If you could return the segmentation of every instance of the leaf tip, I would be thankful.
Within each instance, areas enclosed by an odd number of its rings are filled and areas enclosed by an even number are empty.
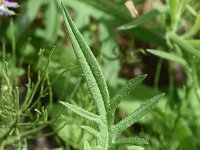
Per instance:
[[[165,96],[165,93],[162,93],[161,96]]]
[[[141,76],[145,79],[148,75],[149,74],[144,74]]]
[[[146,51],[150,53],[151,52],[156,50],[154,50],[150,49],[146,49]]]
[[[117,30],[125,30],[124,27],[125,26],[121,26],[117,27]]]
[[[57,102],[61,104],[64,105],[64,102],[62,101],[59,101]]]

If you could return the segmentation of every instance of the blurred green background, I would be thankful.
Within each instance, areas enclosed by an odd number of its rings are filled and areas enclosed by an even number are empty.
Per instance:
[[[125,0],[63,0],[70,13],[70,15],[74,20],[77,27],[83,35],[86,41],[93,51],[101,66],[112,95],[128,80],[138,75],[148,74],[148,76],[142,85],[138,87],[127,97],[122,102],[119,107],[117,120],[132,112],[146,100],[160,93],[166,94],[159,103],[155,110],[144,117],[123,134],[127,136],[136,135],[146,139],[150,144],[142,147],[148,150],[196,150],[200,149],[200,87],[199,80],[200,70],[199,66],[200,62],[200,2],[196,0],[133,0],[140,17],[132,18],[124,4]],[[40,79],[38,75],[46,72],[44,83],[38,83],[41,87],[36,87],[35,94],[32,99],[30,107],[27,107],[24,111],[28,115],[25,117],[21,116],[20,122],[25,123],[34,120],[36,123],[26,128],[20,125],[16,127],[19,131],[9,132],[9,136],[5,140],[12,139],[18,132],[26,134],[17,140],[10,140],[11,142],[7,142],[5,149],[16,148],[16,147],[30,149],[82,149],[84,141],[88,140],[93,147],[95,142],[94,137],[79,127],[83,124],[90,124],[88,122],[71,112],[66,110],[57,102],[60,100],[76,104],[90,111],[96,112],[96,108],[87,91],[87,88],[75,57],[70,43],[63,25],[63,18],[59,0],[18,0],[19,8],[15,9],[16,15],[12,16],[0,16],[0,60],[1,64],[6,71],[6,74],[9,79],[12,88],[19,87],[19,105],[23,103],[27,90],[27,84],[30,78],[32,81],[32,86],[36,86]],[[9,128],[12,128],[12,119],[7,122],[3,119],[0,119],[0,132],[3,136],[5,125]],[[58,119],[49,123],[48,121],[36,121],[37,117],[34,116],[37,111],[42,114],[47,111],[46,120],[53,120],[58,117]],[[1,95],[2,101],[4,96],[2,85],[4,85],[5,79],[3,75],[3,71],[0,71]],[[5,113],[3,117],[4,108],[10,114],[10,110],[4,107],[5,103],[1,102],[0,112],[2,118],[6,118]],[[33,129],[37,129],[29,133],[26,132]],[[38,101],[38,95],[42,96]],[[10,105],[11,101],[5,105]],[[30,73],[28,72],[30,64]],[[11,108],[15,109],[16,105]],[[39,115],[39,119],[43,118]]]

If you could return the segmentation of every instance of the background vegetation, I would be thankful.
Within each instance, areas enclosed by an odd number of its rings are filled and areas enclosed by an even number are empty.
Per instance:
[[[115,115],[115,123],[135,111],[140,106],[157,95],[164,93],[154,110],[148,113],[134,124],[127,130],[123,131],[118,138],[129,137],[141,137],[145,142],[135,138],[132,142],[126,142],[125,146],[117,147],[123,149],[176,150],[200,150],[200,83],[199,79],[200,71],[200,32],[200,2],[196,0],[133,0],[139,15],[134,19],[124,4],[125,0],[62,0],[75,24],[94,54],[102,70],[109,90],[110,97],[114,97],[115,93],[130,79],[137,76],[147,74],[146,79],[129,94],[122,98]],[[1,87],[0,94],[0,149],[83,149],[85,144],[85,149],[95,149],[95,138],[83,125],[97,128],[96,124],[81,117],[63,106],[59,101],[66,102],[80,107],[92,113],[96,113],[96,107],[93,97],[89,94],[84,73],[77,60],[68,35],[69,29],[65,30],[64,21],[60,0],[18,0],[19,7],[14,9],[16,16],[0,16],[0,83]],[[136,146],[129,147],[135,142]]]

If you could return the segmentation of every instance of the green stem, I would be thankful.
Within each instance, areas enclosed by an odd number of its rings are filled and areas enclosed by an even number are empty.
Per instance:
[[[200,51],[196,49],[192,46],[189,44],[188,43],[188,42],[177,35],[172,33],[173,34],[169,34],[169,38],[174,42],[180,47],[181,47],[182,50],[195,56],[199,58],[200,58]]]

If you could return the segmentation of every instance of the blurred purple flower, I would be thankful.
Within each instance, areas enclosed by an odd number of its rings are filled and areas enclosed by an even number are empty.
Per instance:
[[[6,0],[0,0],[0,15],[6,16],[15,15],[15,12],[9,9],[10,8],[15,8],[19,7],[18,3],[17,2],[13,2]]]
[[[2,4],[9,8],[17,8],[18,7],[18,3],[16,2],[11,2],[7,0],[3,0]]]

